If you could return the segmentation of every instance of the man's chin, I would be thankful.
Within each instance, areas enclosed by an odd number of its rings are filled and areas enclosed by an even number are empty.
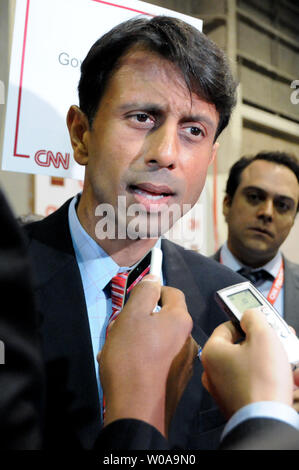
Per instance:
[[[168,219],[164,219],[161,215],[157,213],[155,214],[151,213],[144,217],[135,218],[128,223],[126,228],[127,232],[127,237],[130,239],[155,239],[160,237],[171,229],[172,223]]]
[[[255,261],[260,260],[264,264],[273,258],[277,254],[277,250],[265,243],[254,241],[256,242],[247,243],[240,251],[240,257],[238,256],[244,263],[250,265],[251,261]]]

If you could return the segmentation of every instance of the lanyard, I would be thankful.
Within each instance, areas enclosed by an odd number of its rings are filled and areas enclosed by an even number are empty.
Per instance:
[[[267,299],[273,306],[276,300],[284,283],[284,271],[283,260],[282,260],[279,271],[276,277],[268,294]]]

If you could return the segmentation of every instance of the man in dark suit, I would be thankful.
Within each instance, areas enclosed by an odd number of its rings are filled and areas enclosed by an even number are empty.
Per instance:
[[[227,241],[214,256],[215,260],[250,279],[253,283],[292,327],[299,332],[299,316],[297,312],[297,307],[299,300],[299,266],[285,258],[279,248],[288,235],[294,223],[299,205],[299,165],[296,158],[284,152],[261,152],[252,157],[243,157],[233,165],[229,173],[223,205],[223,211],[228,227],[228,236]],[[294,392],[294,405],[299,412],[299,391]]]
[[[227,241],[215,255],[214,259],[249,278],[292,327],[299,331],[299,317],[297,313],[297,307],[299,300],[299,266],[286,259],[280,251],[280,247],[288,235],[294,223],[298,209],[299,193],[299,165],[296,158],[283,152],[261,152],[253,157],[243,157],[232,166],[228,177],[223,205],[223,212],[227,223],[228,231]]]
[[[223,53],[202,34],[182,21],[165,17],[156,17],[151,19],[143,18],[126,22],[100,38],[91,49],[82,65],[79,92],[80,107],[72,106],[68,113],[67,122],[75,160],[86,167],[82,194],[63,205],[58,211],[41,221],[26,226],[29,252],[34,266],[36,301],[43,318],[42,333],[47,382],[46,430],[46,446],[52,448],[93,448],[101,426],[102,390],[96,360],[97,352],[103,347],[108,319],[111,311],[110,282],[113,276],[130,268],[154,246],[161,246],[163,253],[162,279],[165,285],[176,287],[183,291],[194,324],[192,336],[202,346],[215,327],[227,318],[214,301],[215,290],[242,280],[239,276],[211,260],[161,239],[162,227],[167,231],[176,220],[175,214],[183,215],[185,207],[196,204],[203,187],[208,166],[217,152],[217,137],[228,123],[235,100],[235,85]],[[197,360],[194,374],[179,404],[169,430],[169,443],[185,448],[214,448],[218,446],[223,419],[209,394],[202,387],[200,378],[201,366]]]

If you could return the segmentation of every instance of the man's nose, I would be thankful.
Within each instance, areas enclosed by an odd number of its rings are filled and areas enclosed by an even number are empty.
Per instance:
[[[258,211],[257,213],[257,217],[262,219],[265,221],[269,222],[273,220],[274,207],[273,200],[269,198],[268,198],[259,205]]]
[[[145,163],[153,168],[161,168],[176,169],[177,163],[179,152],[179,139],[177,134],[177,130],[176,126],[168,125],[164,124],[157,129],[152,132],[148,137],[148,145],[145,157]]]

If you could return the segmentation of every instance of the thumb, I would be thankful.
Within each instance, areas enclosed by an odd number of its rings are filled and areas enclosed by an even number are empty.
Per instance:
[[[101,350],[100,350],[97,355],[97,361],[100,366],[101,351],[102,352]]]
[[[126,309],[131,315],[138,314],[139,316],[143,314],[146,315],[153,311],[159,300],[161,293],[161,285],[160,280],[156,275],[149,274],[142,279],[132,290],[129,298],[123,310],[123,313]],[[139,307],[142,306],[142,309]]]
[[[258,308],[252,308],[254,309],[249,309],[244,312],[241,319],[240,324],[241,327],[247,337],[253,332],[251,331],[259,330],[257,329],[271,328],[268,323],[264,315],[260,312]]]

